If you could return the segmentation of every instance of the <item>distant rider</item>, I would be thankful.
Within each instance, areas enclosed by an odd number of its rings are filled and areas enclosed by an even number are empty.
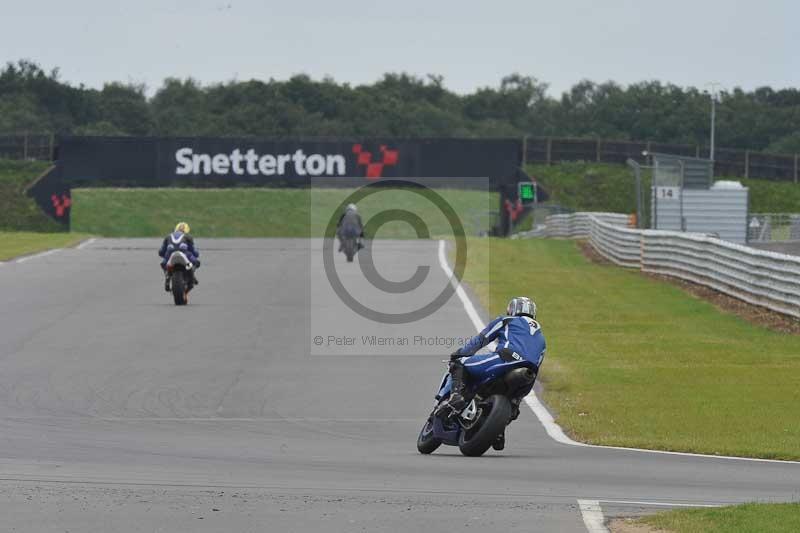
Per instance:
[[[472,338],[461,348],[451,354],[450,371],[452,379],[451,393],[447,404],[453,412],[458,413],[464,409],[471,398],[467,398],[466,382],[472,370],[480,373],[481,367],[493,365],[498,358],[508,362],[525,358],[535,362],[537,374],[545,354],[546,344],[540,325],[536,320],[536,304],[528,297],[516,297],[511,299],[507,307],[507,315],[494,319],[476,336]],[[483,355],[473,355],[493,341],[497,341],[495,352]],[[504,433],[493,446],[499,450],[504,448]]]
[[[179,222],[175,227],[174,231],[165,237],[157,254],[162,258],[161,266],[165,273],[165,291],[170,292],[171,274],[167,269],[167,262],[174,251],[182,251],[193,265],[192,272],[194,285],[199,283],[194,272],[200,267],[199,253],[195,246],[193,238],[190,234],[190,226],[185,222]]]
[[[364,238],[363,224],[356,205],[352,203],[349,203],[342,214],[337,224],[337,230],[336,232],[340,242],[339,247],[339,253],[343,248],[343,240],[348,237],[358,237],[358,249],[364,248],[360,240]]]

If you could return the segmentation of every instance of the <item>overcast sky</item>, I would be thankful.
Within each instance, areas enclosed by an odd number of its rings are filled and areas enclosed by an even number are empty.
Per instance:
[[[0,0],[0,59],[3,63],[27,57],[48,70],[58,66],[63,80],[98,88],[106,81],[145,82],[151,94],[167,76],[192,77],[205,83],[252,79],[285,79],[297,72],[353,84],[372,83],[388,71],[443,75],[448,88],[463,93],[484,86],[497,86],[503,76],[516,71],[549,83],[554,96],[582,79],[628,83],[652,79],[703,88],[708,82],[720,82],[724,88],[770,86],[775,88],[800,87],[800,2],[789,0],[658,0],[549,0],[545,1],[473,0],[288,0],[279,2],[270,0]]]

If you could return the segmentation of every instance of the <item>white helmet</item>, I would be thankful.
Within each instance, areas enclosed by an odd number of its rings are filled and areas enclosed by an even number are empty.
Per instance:
[[[353,203],[351,203],[347,205],[346,210],[347,211],[357,212],[357,206]]]
[[[507,309],[507,315],[512,316],[527,316],[534,319],[536,318],[536,305],[530,298],[524,297],[515,297],[510,300]]]

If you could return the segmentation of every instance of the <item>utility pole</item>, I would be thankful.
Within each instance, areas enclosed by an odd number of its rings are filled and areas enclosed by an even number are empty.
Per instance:
[[[711,118],[710,141],[710,152],[709,159],[714,162],[715,158],[715,130],[716,106],[719,96],[718,88],[721,84],[713,82],[706,85],[710,87],[709,93],[711,101]]]

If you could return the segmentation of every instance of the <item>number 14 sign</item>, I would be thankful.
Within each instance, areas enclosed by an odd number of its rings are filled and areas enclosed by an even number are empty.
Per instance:
[[[680,200],[680,187],[656,187],[656,196],[658,200]]]

